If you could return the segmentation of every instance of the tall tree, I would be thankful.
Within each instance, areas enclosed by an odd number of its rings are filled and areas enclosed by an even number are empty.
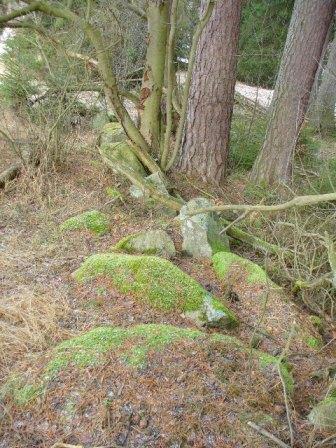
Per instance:
[[[234,100],[234,90],[236,77],[237,54],[242,0],[217,0],[212,16],[204,29],[198,44],[195,65],[190,92],[184,142],[182,146],[181,156],[179,162],[179,167],[181,171],[201,176],[205,180],[219,184],[225,177],[227,164],[230,127]],[[203,13],[207,4],[207,0],[201,0],[201,14]]]
[[[159,149],[159,142],[161,118],[161,102],[164,79],[166,54],[166,48],[169,19],[169,8],[170,0],[149,0],[147,8],[148,32],[146,62],[140,96],[140,105],[139,105],[141,120],[141,126],[140,130],[148,142],[157,153]]]
[[[256,161],[251,174],[253,180],[269,184],[282,183],[288,183],[292,180],[293,160],[294,152],[300,129],[307,111],[310,94],[323,49],[325,40],[332,20],[336,4],[335,0],[296,0],[276,84],[272,105],[272,111],[263,147]]]
[[[311,114],[312,123],[321,131],[322,135],[334,134],[336,130],[335,121],[336,88],[336,34],[330,46],[327,62],[322,74],[321,84],[319,86],[316,98],[312,107],[312,116]]]

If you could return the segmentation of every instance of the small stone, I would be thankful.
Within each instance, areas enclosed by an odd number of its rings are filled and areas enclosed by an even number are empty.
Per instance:
[[[221,228],[214,214],[210,213],[205,213],[189,216],[189,213],[197,209],[210,207],[212,204],[206,198],[197,198],[191,200],[181,208],[179,218],[181,222],[183,241],[182,247],[185,252],[195,258],[211,258],[215,253],[230,250],[228,237],[225,234],[221,235],[220,232]]]
[[[163,230],[151,230],[128,236],[120,241],[114,246],[114,250],[118,250],[132,254],[142,254],[162,256],[166,258],[170,258],[175,256],[176,252],[174,244],[169,235]]]

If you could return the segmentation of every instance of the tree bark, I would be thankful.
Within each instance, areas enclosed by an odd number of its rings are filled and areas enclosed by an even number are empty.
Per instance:
[[[159,152],[160,142],[161,108],[162,88],[163,90],[166,55],[166,48],[169,18],[169,6],[170,0],[150,0],[147,7],[148,29],[148,41],[145,67],[140,95],[140,102],[139,106],[141,119],[141,124],[140,131],[148,143],[154,150],[157,154]]]
[[[336,129],[335,124],[336,86],[336,34],[331,45],[326,65],[323,71],[321,82],[313,108],[311,120],[313,125],[320,130],[323,136],[327,136],[335,133]]]
[[[273,184],[290,183],[292,179],[294,152],[300,130],[308,107],[309,99],[315,76],[321,57],[325,41],[333,16],[336,4],[335,0],[296,0],[275,88],[271,109],[271,115],[263,147],[256,161],[251,174],[252,179],[259,183]]]
[[[217,184],[221,183],[226,174],[230,128],[234,99],[239,31],[242,2],[241,0],[218,0],[215,5],[212,16],[204,29],[198,44],[195,65],[190,92],[184,142],[182,146],[182,151],[179,163],[179,169],[190,174],[199,175],[203,179]],[[201,7],[201,13],[206,9],[207,0],[202,0]]]

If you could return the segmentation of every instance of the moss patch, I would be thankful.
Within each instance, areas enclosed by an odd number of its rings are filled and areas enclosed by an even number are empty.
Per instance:
[[[169,261],[162,258],[151,256],[137,256],[115,253],[94,255],[88,258],[74,274],[75,278],[81,282],[93,279],[102,276],[107,276],[112,282],[114,287],[120,292],[124,294],[130,293],[135,297],[156,309],[166,311],[192,312],[201,310],[205,300],[209,295],[200,284]],[[236,324],[236,319],[233,313],[219,300],[211,296],[212,306],[217,310],[221,310],[227,317],[230,324]]]
[[[272,285],[274,287],[278,287],[269,278],[266,273],[261,267],[256,264],[233,253],[227,252],[219,252],[213,256],[213,266],[216,273],[221,279],[226,278],[233,269],[235,268],[239,269],[240,268],[244,270],[247,274],[246,281],[250,284]]]
[[[81,368],[99,364],[104,361],[104,355],[109,351],[115,349],[119,349],[120,355],[125,362],[136,367],[144,367],[147,355],[150,350],[159,350],[172,343],[182,339],[194,339],[200,337],[203,333],[197,330],[185,329],[176,327],[169,325],[144,324],[129,328],[111,327],[99,327],[82,335],[59,344],[55,349],[53,358],[46,367],[46,375],[53,376],[65,368],[71,363]]]
[[[91,211],[69,218],[65,222],[61,224],[60,228],[62,231],[77,230],[81,230],[86,229],[98,235],[102,235],[108,232],[109,228],[109,221],[108,217],[104,214],[96,210]]]

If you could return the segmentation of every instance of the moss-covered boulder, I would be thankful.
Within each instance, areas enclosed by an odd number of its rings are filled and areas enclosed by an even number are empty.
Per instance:
[[[60,227],[60,230],[64,231],[81,230],[88,230],[95,234],[99,235],[103,235],[109,231],[109,219],[107,215],[103,213],[96,210],[92,210],[72,217],[63,222]]]
[[[308,419],[317,429],[335,431],[336,429],[336,397],[330,397],[326,398],[316,405],[309,414]]]
[[[228,440],[232,446],[243,446],[264,447],[264,439],[248,429],[246,422],[246,414],[252,419],[259,414],[274,414],[274,406],[283,403],[283,392],[278,373],[279,366],[289,394],[293,390],[293,381],[289,368],[278,359],[257,351],[251,350],[235,338],[218,334],[212,335],[196,330],[168,325],[149,324],[129,327],[99,327],[63,342],[47,353],[30,362],[30,371],[24,367],[7,380],[1,391],[1,401],[7,411],[1,418],[3,441],[9,446],[16,446],[18,433],[13,431],[13,422],[19,422],[26,430],[20,434],[20,446],[36,446],[36,441],[41,439],[46,446],[51,446],[57,439],[85,446],[105,446],[107,442],[119,446],[126,433],[128,446],[172,446],[174,442],[179,446],[185,443],[187,433],[188,445],[206,446],[206,440],[212,440],[212,446],[222,446],[221,442]],[[266,428],[276,435],[280,435],[285,421],[275,422],[269,419]]]
[[[181,230],[183,238],[183,242],[182,249],[188,254],[196,258],[211,258],[212,255],[220,251],[228,251],[230,250],[228,237],[224,234],[221,234],[221,229],[217,219],[214,214],[208,213],[203,213],[191,216],[189,214],[197,209],[206,208],[212,205],[206,198],[197,198],[191,200],[181,208],[179,218],[181,222]]]
[[[248,284],[255,285],[267,285],[273,288],[280,288],[273,283],[264,270],[258,265],[247,259],[241,257],[233,253],[227,252],[219,252],[213,256],[213,266],[216,273],[221,279],[225,279],[229,281],[233,277],[237,278],[237,275],[243,276]]]
[[[229,295],[233,292],[239,305],[241,319],[254,330],[254,336],[258,335],[258,342],[263,349],[271,352],[279,350],[290,340],[291,349],[312,351],[319,348],[322,341],[320,333],[310,321],[309,316],[299,311],[285,291],[273,282],[268,276],[264,269],[251,261],[229,252],[221,252],[214,255],[212,259],[214,271]]]
[[[159,230],[150,230],[127,236],[118,242],[113,248],[112,250],[124,252],[131,254],[141,254],[162,256],[166,258],[170,258],[175,256],[176,252],[174,244],[168,233],[163,230],[157,229]]]
[[[96,254],[88,258],[73,275],[80,282],[92,280],[101,277],[107,277],[115,289],[124,294],[130,294],[135,298],[155,309],[165,311],[177,311],[190,318],[201,325],[214,325],[228,327],[236,324],[237,320],[233,312],[221,301],[209,294],[199,283],[168,260],[153,256],[136,256],[117,253]]]

